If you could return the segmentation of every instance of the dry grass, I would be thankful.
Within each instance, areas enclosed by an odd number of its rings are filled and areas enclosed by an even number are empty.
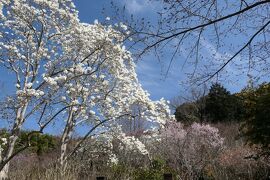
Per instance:
[[[207,179],[228,180],[234,179],[247,180],[260,179],[264,180],[269,179],[270,173],[270,158],[261,158],[257,160],[245,158],[256,153],[256,149],[245,145],[243,139],[239,138],[239,124],[235,123],[223,124],[225,123],[220,123],[212,125],[220,129],[221,136],[225,138],[225,146],[219,153],[212,162],[204,167],[204,175]],[[101,174],[105,176],[109,179],[112,179],[117,176],[119,180],[119,177],[124,177],[131,180],[135,178],[131,177],[132,171],[136,171],[136,167],[132,167],[132,163],[125,159],[125,165],[119,170],[105,165],[98,171],[92,171],[86,161],[82,161],[78,158],[70,161],[66,173],[61,176],[59,168],[57,164],[57,154],[59,153],[54,152],[46,154],[40,157],[37,156],[28,152],[18,156],[12,161],[11,166],[10,178],[16,180],[57,180],[61,179],[66,180],[94,180],[97,176]],[[178,168],[177,176],[183,179],[189,179],[191,178],[182,176],[188,173],[184,171],[186,168],[173,167],[176,171]],[[142,166],[148,166],[141,161]],[[196,172],[196,168],[194,165],[194,172]],[[133,157],[133,160],[137,158],[139,157]]]

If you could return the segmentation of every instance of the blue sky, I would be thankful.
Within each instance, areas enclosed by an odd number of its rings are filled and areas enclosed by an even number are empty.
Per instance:
[[[150,93],[153,100],[157,100],[163,97],[170,100],[174,97],[179,95],[180,91],[180,87],[179,83],[184,77],[182,73],[176,69],[179,68],[172,68],[168,77],[165,79],[164,72],[168,64],[160,64],[157,60],[155,56],[151,55],[147,55],[141,60],[137,63],[137,72],[140,82],[144,88]],[[88,1],[74,0],[75,4],[79,12],[79,16],[80,20],[84,22],[93,23],[95,19],[103,21],[106,16],[113,16],[113,12],[110,6],[110,0]],[[155,11],[158,7],[158,3],[150,4],[143,0],[116,0],[115,3],[121,7],[126,6],[126,16],[133,14],[135,18],[146,17],[154,19],[155,15]],[[180,67],[180,63],[174,62],[174,67]],[[105,8],[105,15],[101,13],[103,8]]]
[[[185,73],[190,71],[193,67],[187,65],[183,68],[183,63],[188,52],[184,52],[178,56],[172,63],[168,76],[165,77],[166,72],[170,59],[163,57],[163,61],[159,62],[155,56],[151,54],[144,56],[137,64],[137,72],[139,80],[142,85],[151,95],[151,99],[157,100],[163,97],[168,100],[172,100],[175,96],[189,96],[189,91],[185,89],[190,85],[184,83],[187,78]],[[113,12],[110,6],[110,0],[74,0],[76,6],[79,12],[79,17],[82,22],[92,23],[97,19],[103,22],[106,16],[113,16]],[[154,1],[149,2],[145,0],[115,0],[114,2],[121,7],[126,6],[126,11],[125,16],[129,17],[132,13],[135,18],[147,17],[152,22],[154,22],[156,15],[156,11],[161,5]],[[227,72],[227,80],[223,82],[224,86],[232,92],[237,92],[245,86],[247,82],[247,76],[244,74],[240,76],[236,76],[237,70],[233,63],[226,68]],[[218,61],[229,56],[233,53],[228,52],[222,53],[216,50],[214,45],[206,39],[201,40],[203,48],[203,54]],[[0,73],[0,92],[1,90],[0,98],[7,94],[11,94],[15,89],[14,82],[10,81],[11,77],[2,67]],[[30,121],[24,126],[34,128]],[[105,15],[101,13],[104,7],[105,9]],[[60,126],[55,129],[60,130]],[[167,54],[170,55],[169,49]],[[239,55],[238,59],[241,58]]]
[[[166,70],[167,64],[160,64],[154,55],[148,55],[138,62],[137,67],[137,72],[140,82],[144,88],[150,92],[152,100],[157,100],[163,97],[169,100],[176,96],[180,94],[179,81],[183,78],[183,74],[178,71],[174,68],[170,71],[170,75],[165,79],[164,72]],[[74,0],[75,4],[79,12],[79,16],[80,20],[84,22],[93,23],[95,19],[102,21],[108,16],[113,16],[113,12],[110,6],[110,0],[88,1]],[[142,0],[116,0],[115,3],[121,7],[126,6],[126,16],[133,14],[135,18],[148,17],[153,20],[155,17],[155,10],[158,8],[159,4],[155,2],[150,4],[146,1]],[[179,67],[180,63],[174,62],[174,67]],[[105,8],[105,15],[101,13],[103,8]]]
[[[137,64],[137,73],[141,84],[151,95],[151,99],[157,100],[163,97],[168,100],[172,100],[175,96],[186,96],[188,93],[187,87],[189,87],[189,84],[185,83],[187,77],[185,73],[195,67],[186,66],[182,68],[183,63],[185,60],[186,52],[178,56],[173,62],[167,77],[165,77],[165,73],[169,64],[169,60],[164,57],[162,62],[158,61],[156,56],[149,54],[143,57]],[[111,0],[73,0],[79,12],[79,17],[82,22],[93,23],[97,19],[100,21],[104,21],[107,16],[113,16],[114,14],[111,8]],[[119,8],[125,6],[126,10],[125,16],[129,18],[132,13],[136,19],[143,17],[154,23],[156,19],[156,11],[162,6],[156,1],[149,2],[144,0],[114,0],[114,2]],[[226,70],[228,71],[229,80],[222,82],[226,88],[227,88],[232,92],[237,92],[246,85],[247,79],[245,75],[240,77],[234,76],[237,71],[233,65],[229,65]],[[2,68],[0,72],[1,79],[0,80],[0,84],[1,92],[0,97],[6,94],[10,94],[13,89],[14,91],[14,83],[9,80],[10,78],[6,71]],[[214,58],[218,60],[225,56],[227,56],[231,53],[224,54],[216,51],[215,47],[208,41],[204,39],[203,43],[205,55],[211,56],[215,54]],[[104,9],[105,14],[101,13]],[[169,50],[167,55],[170,55]]]
[[[186,67],[182,68],[183,63],[185,59],[185,54],[181,54],[174,60],[170,70],[168,76],[165,77],[165,73],[167,69],[168,65],[169,59],[163,58],[163,62],[159,62],[154,55],[149,54],[142,58],[137,64],[137,72],[140,82],[146,90],[148,90],[153,100],[157,100],[163,97],[170,100],[177,96],[181,95],[182,96],[189,93],[185,90],[189,85],[184,83],[187,77],[185,73],[188,72],[187,69],[192,69],[192,67]],[[78,0],[74,0],[75,4],[79,12],[79,16],[81,21],[91,23],[96,19],[103,21],[106,16],[113,16],[113,12],[110,6],[110,0],[102,0],[96,1],[92,0],[86,1]],[[125,16],[129,17],[132,13],[136,19],[142,17],[147,18],[151,21],[154,22],[156,15],[155,11],[161,7],[155,0],[150,2],[143,0],[116,0],[113,2],[121,7],[125,6],[126,10]],[[237,92],[246,85],[247,79],[245,75],[241,76],[241,78],[237,77],[235,73],[236,71],[234,64],[228,66],[226,70],[228,71],[227,81],[222,84],[232,92]],[[230,53],[224,54],[217,52],[213,45],[209,41],[205,40],[203,42],[204,50],[203,50],[206,55],[211,56],[215,54],[214,59],[219,60],[225,57],[230,55]],[[105,15],[101,13],[103,8],[105,8]]]

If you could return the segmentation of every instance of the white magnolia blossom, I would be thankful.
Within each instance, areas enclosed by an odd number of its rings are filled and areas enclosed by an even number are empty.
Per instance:
[[[7,139],[5,138],[1,138],[2,143],[0,144],[5,145],[7,144]]]
[[[143,155],[147,155],[148,153],[148,152],[144,144],[138,139],[133,136],[127,136],[123,133],[121,133],[120,136],[121,140],[124,144],[128,150],[135,150],[135,149]]]
[[[3,137],[1,138],[0,139],[0,155],[1,155],[3,150],[4,150],[3,147],[4,146],[7,144],[7,139]],[[1,161],[1,156],[0,158]]]
[[[4,16],[3,15],[3,2],[0,2],[0,17]]]
[[[26,89],[22,90],[18,90],[16,93],[18,97],[18,100],[21,100],[25,98],[26,97],[34,97],[32,96],[37,97],[39,97],[44,95],[44,92],[40,90],[30,89]]]
[[[81,23],[78,17],[78,12],[71,0],[52,1],[38,0],[1,0],[0,5],[0,63],[14,74],[16,85],[16,98],[18,108],[13,128],[20,130],[23,124],[32,114],[24,115],[28,112],[34,114],[41,110],[41,106],[50,107],[50,112],[44,109],[39,124],[51,118],[53,114],[58,114],[59,110],[66,109],[61,112],[62,118],[66,123],[66,127],[63,133],[62,140],[66,149],[67,139],[71,136],[75,125],[85,122],[95,125],[106,120],[110,120],[110,124],[117,124],[118,117],[125,115],[135,115],[133,105],[140,106],[142,118],[155,123],[164,124],[166,119],[172,119],[167,103],[163,98],[159,101],[151,101],[147,92],[142,87],[138,80],[135,70],[136,66],[129,51],[125,49],[123,42],[126,33],[118,31],[112,26],[103,26],[97,21],[93,24]],[[143,145],[135,139],[128,137],[123,139],[127,142],[135,142],[142,153],[146,154]],[[120,22],[121,30],[127,31],[127,26]],[[9,142],[15,141],[19,137],[15,136]],[[11,152],[15,148],[9,148]]]
[[[103,133],[103,134],[96,137],[95,138],[96,141],[100,141],[105,146],[106,146],[105,150],[101,150],[106,152],[109,156],[109,163],[116,164],[118,163],[118,155],[114,153],[114,149],[120,150],[122,153],[127,152],[133,152],[138,153],[142,155],[148,156],[150,158],[149,153],[144,143],[136,137],[128,135],[122,132],[121,126],[119,125],[114,126],[114,124],[107,133]],[[115,146],[113,142],[113,141],[117,141],[116,146],[118,147],[113,147]]]
[[[121,22],[120,25],[121,28],[126,31],[128,28],[126,25]]]
[[[110,162],[114,164],[118,164],[118,160],[119,161],[116,155],[112,153],[109,155],[109,158]]]
[[[161,124],[169,115],[169,109],[165,100],[153,102],[149,99],[149,94],[143,90],[138,81],[135,70],[135,66],[130,53],[124,47],[122,42],[126,36],[115,30],[112,26],[106,27],[98,23],[93,25],[79,22],[78,13],[74,8],[74,4],[70,0],[65,0],[60,2],[36,0],[32,1],[26,0],[19,0],[13,3],[7,0],[1,3],[7,7],[7,15],[0,20],[4,24],[2,29],[9,29],[1,39],[2,44],[0,48],[3,53],[1,55],[9,58],[5,61],[13,67],[15,72],[20,71],[18,72],[17,95],[20,100],[30,97],[39,97],[44,95],[51,94],[60,95],[62,102],[65,98],[66,103],[71,104],[75,99],[79,102],[75,104],[81,106],[78,113],[97,111],[105,117],[116,117],[124,113],[130,112],[130,105],[135,104],[139,104],[145,108],[145,118],[151,121],[157,121]],[[19,17],[13,15],[16,13],[37,22],[37,24],[28,24]],[[19,62],[25,62],[24,68],[16,69]],[[18,35],[18,38],[11,38],[11,33]],[[127,27],[122,23],[119,24],[125,31]],[[43,81],[36,81],[33,84],[33,79],[43,79]],[[30,69],[27,65],[30,64],[36,65]],[[28,37],[24,36],[26,32],[30,33]],[[19,77],[24,75],[29,76],[26,78]],[[86,111],[81,110],[86,108],[90,110]],[[40,6],[32,6],[37,3]],[[6,37],[10,40],[6,43]],[[31,50],[31,54],[25,53]],[[51,8],[51,12],[46,10]],[[42,76],[38,75],[42,72]]]

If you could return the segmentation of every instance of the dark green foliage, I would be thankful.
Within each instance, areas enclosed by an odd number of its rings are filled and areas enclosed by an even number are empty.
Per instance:
[[[264,154],[269,155],[270,155],[270,83],[266,84],[267,83],[262,83],[258,88],[252,89],[248,89],[244,90],[241,94],[245,101],[244,100],[245,110],[244,117],[246,120],[242,128],[243,135],[245,136],[250,144],[256,144],[261,146]]]
[[[205,103],[206,97],[204,96],[200,97],[198,100],[191,102],[186,102],[177,107],[176,110],[174,114],[177,121],[186,124],[190,124],[194,122],[203,122],[205,118]]]
[[[154,158],[152,161],[151,166],[147,168],[141,168],[137,169],[134,173],[134,179],[137,180],[163,180],[164,176],[164,173],[170,173],[174,174],[173,170],[170,168],[166,166],[166,161],[160,158]]]
[[[216,83],[212,85],[206,98],[206,102],[205,109],[208,119],[212,122],[229,121],[236,120],[242,110],[241,105],[241,103],[237,96],[233,95],[231,95],[229,91],[226,90],[221,84],[217,83]]]
[[[235,94],[229,94],[231,93],[219,83],[214,83],[211,87],[208,95],[202,97],[194,102],[188,102],[184,103],[176,108],[175,114],[174,114],[177,120],[189,124],[193,122],[200,122],[209,121],[214,123],[219,122],[224,122],[241,120],[244,112],[243,103],[241,98]]]
[[[237,94],[233,94],[232,96],[231,94],[230,100],[231,108],[232,120],[238,121],[242,121],[243,119],[244,114],[245,110],[243,103],[243,101]]]
[[[191,123],[198,120],[197,111],[197,107],[196,109],[195,103],[191,102],[193,103],[184,103],[176,108],[176,110],[174,114],[177,121],[184,123]]]
[[[40,155],[43,153],[49,152],[48,151],[56,148],[56,142],[55,137],[52,136],[47,134],[41,134],[37,132],[22,132],[20,136],[18,141],[17,146],[18,147],[22,145],[24,146],[25,144],[26,146],[27,142],[30,147],[30,150],[36,153],[38,154],[36,155]]]
[[[270,92],[268,93],[263,95],[258,98],[256,108],[255,117],[253,123],[253,132],[254,136],[252,136],[254,142],[262,144],[264,146],[266,146],[270,144]]]
[[[129,179],[126,177],[133,177],[130,179],[139,180],[163,180],[164,178],[164,174],[172,174],[174,179],[176,179],[176,174],[178,173],[174,169],[167,165],[166,161],[162,158],[157,156],[152,159],[151,162],[146,162],[148,163],[141,162],[140,166],[136,167],[137,166],[130,166],[131,164],[130,163],[132,162],[121,163],[115,164],[109,167],[105,167],[103,168],[107,170],[107,177],[110,177],[110,179]],[[105,171],[104,169],[103,174]]]
[[[230,103],[229,102],[230,92],[225,89],[224,87],[217,83],[211,86],[209,93],[206,100],[206,112],[212,122],[223,121],[229,118],[230,109],[229,105]]]
[[[41,155],[42,153],[46,153],[57,148],[57,137],[51,135],[38,133],[39,132],[26,131],[22,131],[20,134],[15,146],[15,149],[19,150],[20,149],[24,147],[29,146],[28,149],[33,152],[34,152],[38,155]],[[7,131],[8,130],[2,129],[0,131],[0,137],[3,137],[8,138],[9,136],[9,132]]]
[[[7,138],[9,134],[7,130],[5,129],[0,129],[0,137],[3,138]]]

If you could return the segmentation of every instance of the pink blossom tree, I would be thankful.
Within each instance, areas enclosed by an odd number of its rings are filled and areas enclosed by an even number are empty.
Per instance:
[[[214,162],[223,146],[224,139],[220,136],[217,128],[211,126],[206,124],[202,124],[194,123],[190,126],[184,128],[181,123],[172,121],[168,121],[164,129],[161,130],[160,136],[161,140],[157,146],[158,148],[155,153],[164,156],[168,163],[180,172],[185,172],[187,177],[191,177],[196,178],[200,176],[205,167]]]

